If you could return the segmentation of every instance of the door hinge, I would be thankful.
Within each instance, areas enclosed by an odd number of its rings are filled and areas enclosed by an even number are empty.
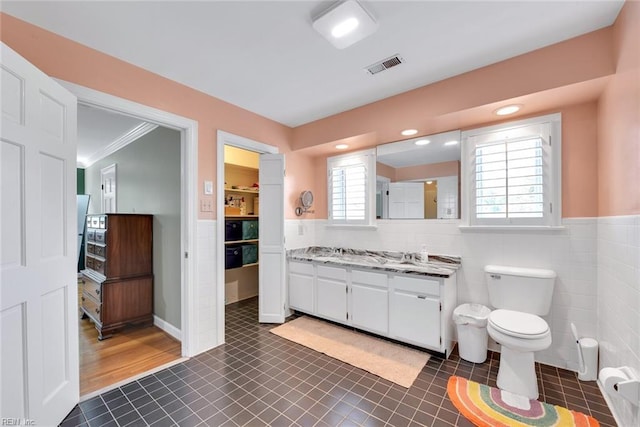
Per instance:
[[[104,186],[103,183],[101,186],[101,190],[104,190]]]
[[[184,255],[185,259],[189,258],[188,257],[188,252],[185,252]]]
[[[349,314],[347,311],[346,316],[346,320],[350,319],[349,318]]]
[[[439,306],[439,310],[442,311],[442,304],[440,301]]]
[[[347,288],[346,286],[345,289],[346,294],[348,294],[349,290],[348,286]]]
[[[550,213],[553,213],[552,204],[551,202],[550,205]]]

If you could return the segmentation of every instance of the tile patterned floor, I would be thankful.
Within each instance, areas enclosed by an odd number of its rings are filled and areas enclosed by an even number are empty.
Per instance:
[[[374,375],[269,333],[273,325],[257,324],[257,298],[228,306],[226,316],[226,344],[182,363],[80,403],[62,423],[63,427],[76,426],[336,426],[471,426],[470,422],[460,415],[447,396],[446,386],[449,375],[458,375],[478,382],[495,386],[499,354],[492,353],[489,361],[477,365],[460,359],[455,352],[447,361],[433,355],[411,388],[406,389]],[[615,422],[595,383],[578,382],[575,373],[546,366],[537,366],[542,400],[590,414],[599,420],[602,426],[615,426]]]

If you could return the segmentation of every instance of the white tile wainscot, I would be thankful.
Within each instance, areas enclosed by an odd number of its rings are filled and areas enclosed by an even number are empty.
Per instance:
[[[598,333],[597,338],[600,344],[600,355],[599,368],[627,366],[640,378],[640,215],[631,216],[603,217],[598,218],[597,283],[597,303]],[[640,426],[640,407],[618,397],[609,399],[609,405],[615,418],[620,426]]]
[[[454,346],[454,330],[451,314],[456,305],[456,273],[447,278],[379,271],[358,267],[327,265],[320,262],[288,260],[288,286],[289,308],[312,315],[444,354],[448,358]]]

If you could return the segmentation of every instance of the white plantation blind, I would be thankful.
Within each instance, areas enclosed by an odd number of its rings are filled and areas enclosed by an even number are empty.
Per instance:
[[[476,147],[476,177],[475,200],[477,218],[542,218],[544,214],[544,183],[542,138],[536,137],[520,140],[495,142],[483,144]]]
[[[329,221],[335,224],[368,224],[371,218],[370,207],[371,176],[370,171],[371,155],[369,151],[365,153],[356,153],[348,155],[332,157],[327,160],[328,179]]]
[[[367,175],[365,166],[362,164],[358,164],[340,167],[335,167],[330,170],[330,184],[332,197],[331,201],[332,217],[335,220],[354,220],[361,221],[365,220],[366,214],[365,204],[366,202],[366,183]]]
[[[463,136],[465,154],[463,167],[468,184],[468,225],[498,225],[547,226],[559,224],[560,165],[560,115],[552,115],[540,118],[504,124],[465,132]]]

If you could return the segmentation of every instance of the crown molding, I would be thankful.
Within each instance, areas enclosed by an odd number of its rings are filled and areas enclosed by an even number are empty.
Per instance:
[[[86,168],[114,153],[147,134],[156,129],[159,125],[150,123],[142,123],[119,137],[109,144],[91,155],[83,162],[78,162],[77,165],[81,168]]]

